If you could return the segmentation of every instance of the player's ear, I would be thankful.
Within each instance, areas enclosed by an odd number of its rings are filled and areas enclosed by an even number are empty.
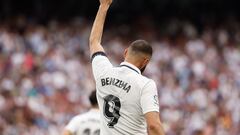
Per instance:
[[[147,58],[146,57],[142,63],[142,67],[148,66],[146,65],[148,64],[150,60]]]
[[[147,65],[148,64],[150,60],[147,58],[146,60],[145,58],[144,64]]]
[[[125,48],[124,55],[124,60],[126,58],[128,51],[128,47],[126,50]]]
[[[148,63],[149,63],[149,59],[144,59],[141,64],[140,67],[141,73],[143,73],[144,72],[146,68]]]

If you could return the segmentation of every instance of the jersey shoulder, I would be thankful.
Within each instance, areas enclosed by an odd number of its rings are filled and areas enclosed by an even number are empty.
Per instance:
[[[143,75],[139,74],[138,76],[140,77],[136,77],[140,80],[138,80],[142,85],[143,88],[146,84],[149,84],[147,83],[155,84],[155,81]]]

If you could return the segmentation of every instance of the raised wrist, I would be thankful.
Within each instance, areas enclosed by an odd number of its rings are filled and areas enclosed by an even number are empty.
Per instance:
[[[110,6],[111,5],[105,4],[101,4],[100,7],[101,8],[105,10],[108,10]]]

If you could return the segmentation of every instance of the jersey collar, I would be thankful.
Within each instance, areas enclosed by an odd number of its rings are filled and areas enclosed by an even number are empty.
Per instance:
[[[121,67],[124,66],[138,73],[139,74],[141,74],[141,71],[138,69],[140,68],[138,68],[134,65],[128,62],[122,62],[120,65]]]

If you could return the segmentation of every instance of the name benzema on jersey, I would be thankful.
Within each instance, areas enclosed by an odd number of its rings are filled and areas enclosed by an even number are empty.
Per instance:
[[[105,78],[101,79],[101,83],[103,87],[104,86],[112,85],[122,89],[128,93],[130,91],[131,87],[132,86],[127,83],[119,79],[108,77]]]

